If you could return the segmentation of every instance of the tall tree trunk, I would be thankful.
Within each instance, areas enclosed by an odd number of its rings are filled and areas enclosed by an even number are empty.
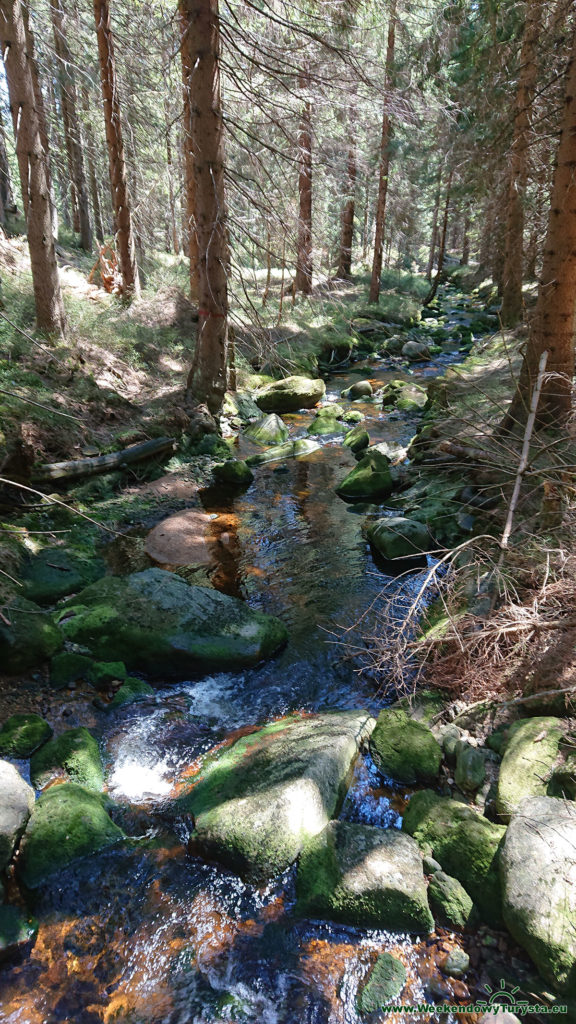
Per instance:
[[[9,165],[4,132],[4,125],[1,110],[0,112],[0,214],[0,221],[4,226],[6,223],[6,214],[8,210],[12,210],[14,206],[14,202]]]
[[[205,403],[213,414],[220,411],[226,389],[227,373],[227,332],[228,300],[227,287],[228,253],[224,177],[223,123],[220,90],[220,34],[218,0],[180,0],[180,9],[189,27],[184,39],[190,68],[194,68],[194,102],[191,106],[190,146],[194,156],[195,206],[195,230],[198,246],[198,329],[195,353],[187,382],[187,396],[191,403]]]
[[[186,0],[179,0],[180,36],[180,46],[182,69],[183,113],[182,121],[183,137],[185,200],[185,213],[186,229],[183,244],[187,247],[189,261],[190,295],[192,301],[199,301],[199,242],[196,221],[196,177],[193,141],[193,101],[194,39],[194,17],[191,4]]]
[[[110,6],[109,0],[94,0],[94,11],[99,55],[106,136],[109,160],[109,169],[118,260],[124,295],[127,299],[138,298],[140,294],[140,283],[135,251],[135,245],[130,201],[128,193],[117,78],[115,68],[114,45],[111,29]]]
[[[467,266],[470,259],[470,229],[471,225],[470,208],[470,203],[468,202],[465,207],[463,225],[462,246],[461,265]]]
[[[312,148],[312,124],[311,120],[312,108],[309,92],[310,82],[308,74],[301,74],[299,81],[299,88],[307,93],[301,110],[298,143],[299,177],[299,210],[297,240],[297,249],[296,272],[294,284],[294,293],[301,292],[308,295],[312,290],[313,263],[312,240],[312,179],[313,171]]]
[[[432,302],[435,296],[443,274],[449,216],[453,172],[451,170],[448,177],[446,189],[446,194],[443,218],[439,244],[437,268],[435,276],[430,289],[422,305],[427,306]]]
[[[431,237],[428,261],[426,272],[426,277],[431,283],[438,238],[438,221],[441,197],[441,187],[442,169],[440,168],[438,172],[437,183],[437,188],[435,194]]]
[[[173,147],[172,146],[171,135],[170,112],[167,99],[165,95],[164,102],[164,109],[166,152],[170,215],[170,224],[171,246],[175,255],[179,255],[180,247],[177,225],[176,204],[174,184]],[[165,61],[167,66],[170,58],[168,54],[165,54]]]
[[[76,198],[80,244],[85,251],[92,251],[92,230],[90,219],[88,194],[85,174],[80,122],[78,114],[78,98],[73,70],[73,58],[68,44],[66,32],[66,16],[62,0],[51,0],[51,10],[56,54],[60,63],[59,74],[61,90],[63,125],[69,157],[71,176]]]
[[[541,29],[543,10],[542,0],[530,0],[525,4],[526,16],[520,59],[520,70],[514,108],[513,131],[507,187],[507,213],[505,238],[501,319],[504,326],[512,327],[522,318],[523,304],[522,296],[524,237],[524,206],[527,178],[527,163],[532,103],[538,72],[536,59],[538,39]]]
[[[38,329],[60,335],[64,334],[66,324],[54,244],[50,192],[50,169],[43,106],[39,108],[37,98],[40,92],[33,52],[31,35],[26,29],[20,0],[0,0],[0,36],[16,143],[16,151],[20,174],[23,203],[26,211],[27,231]]]
[[[347,157],[347,172],[346,199],[341,211],[341,224],[339,254],[336,274],[338,278],[348,279],[351,275],[353,236],[354,230],[355,198],[357,171],[355,141],[351,136]],[[350,112],[354,121],[354,109]]]
[[[382,268],[384,233],[386,214],[386,206],[390,160],[390,142],[392,131],[388,108],[388,93],[390,89],[393,75],[396,21],[396,0],[392,0],[389,18],[385,72],[385,101],[382,126],[380,150],[379,182],[376,215],[374,249],[369,297],[370,303],[378,303],[380,291],[380,280]]]
[[[86,160],[87,164],[95,232],[97,240],[101,245],[104,241],[104,228],[96,168],[96,150],[94,137],[90,123],[90,98],[87,86],[83,82],[82,87],[82,103],[83,109],[88,116],[88,123],[85,134],[86,142]]]
[[[558,148],[538,299],[516,392],[509,410],[501,426],[502,432],[511,429],[516,423],[525,421],[531,398],[541,354],[547,350],[548,358],[537,416],[538,425],[549,423],[560,425],[565,422],[572,410],[572,393],[575,358],[574,352],[576,321],[576,177],[574,171],[576,164],[576,36],[575,32],[567,73],[564,111]]]

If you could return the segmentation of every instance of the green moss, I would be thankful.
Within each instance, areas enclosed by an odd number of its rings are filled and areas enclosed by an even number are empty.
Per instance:
[[[383,517],[370,525],[367,532],[369,541],[384,560],[391,560],[417,557],[431,549],[433,543],[425,524],[400,516]]]
[[[106,566],[103,559],[86,557],[62,547],[46,548],[28,561],[23,568],[24,597],[41,604],[54,604],[63,597],[82,589],[106,574]]]
[[[437,871],[432,875],[428,889],[428,896],[431,908],[437,922],[444,927],[462,930],[473,920],[473,901],[460,882],[441,871]]]
[[[509,731],[499,775],[496,802],[498,811],[504,821],[509,821],[510,817],[523,799],[529,796],[544,796],[548,794],[560,744],[565,734],[565,725],[561,720],[553,717],[537,717],[514,723]]]
[[[287,440],[289,432],[288,426],[284,422],[276,413],[271,413],[249,426],[244,432],[245,436],[255,443],[263,446],[280,444]]]
[[[254,481],[254,475],[245,461],[239,460],[230,460],[223,463],[215,465],[213,471],[215,480],[219,483],[232,487],[247,487]]]
[[[20,908],[10,905],[0,905],[0,957],[11,955],[20,948],[24,947],[28,948],[28,944],[34,941],[38,931],[38,922],[33,918],[23,912]]]
[[[64,773],[67,778],[96,791],[102,791],[104,780],[102,765],[98,744],[85,727],[79,727],[65,732],[49,741],[32,755],[30,768],[32,783],[36,789],[41,788],[55,777]]]
[[[128,677],[120,688],[116,693],[112,701],[105,705],[106,710],[115,710],[146,699],[154,695],[154,689],[147,683],[137,678],[132,677]]]
[[[403,829],[416,839],[422,850],[429,852],[438,860],[447,874],[455,877],[464,887],[476,905],[487,923],[497,927],[501,925],[501,912],[502,898],[499,874],[499,858],[502,841],[506,831],[505,827],[490,822],[467,805],[439,796],[431,790],[424,790],[414,794],[411,798],[403,820]]]
[[[27,758],[52,736],[53,732],[52,728],[40,715],[32,714],[16,714],[8,718],[4,723],[0,732],[0,757]]]
[[[365,428],[363,428],[361,424],[359,424],[348,431],[342,443],[345,447],[349,447],[354,454],[368,447],[370,443],[370,438],[368,433]]]
[[[395,957],[388,953],[384,953],[378,957],[359,995],[357,1004],[360,1014],[374,1014],[390,1004],[397,1001],[406,983],[407,975],[405,966]]]
[[[0,619],[0,663],[4,672],[10,675],[26,671],[51,658],[63,645],[63,638],[52,617],[43,611],[35,604],[22,598],[17,597],[3,607],[3,619]]]
[[[345,478],[336,490],[338,496],[349,502],[369,501],[385,497],[393,491],[393,482],[387,457],[376,451],[364,456],[357,465]]]
[[[442,756],[441,748],[429,729],[425,725],[413,720],[401,709],[387,709],[380,713],[370,740],[370,751],[376,765],[383,774],[401,782],[411,784],[421,781],[428,782],[438,777]]]
[[[33,889],[45,883],[52,875],[61,870],[77,859],[89,856],[126,838],[123,831],[114,824],[107,813],[109,803],[105,797],[76,784],[66,784],[50,787],[36,803],[23,840],[17,867],[18,875],[27,887]]]
[[[64,688],[70,683],[83,679],[89,682],[92,678],[93,660],[87,656],[70,652],[63,652],[53,657],[50,668],[50,683],[56,690]]]

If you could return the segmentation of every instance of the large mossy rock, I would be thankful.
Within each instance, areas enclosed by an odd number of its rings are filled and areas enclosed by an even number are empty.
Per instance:
[[[280,445],[276,445],[268,449],[262,453],[250,456],[246,461],[247,466],[257,466],[272,462],[305,456],[314,452],[320,448],[320,444],[312,439],[306,438],[289,440]]]
[[[392,476],[390,472],[390,460],[384,455],[377,451],[373,451],[362,458],[357,465],[345,478],[336,490],[339,497],[348,502],[359,502],[370,501],[384,498],[392,492],[394,486]]]
[[[387,561],[418,557],[432,548],[433,544],[427,528],[423,523],[400,516],[383,517],[370,525],[367,532],[368,538],[378,555]]]
[[[322,832],[309,840],[304,847],[299,860],[296,888],[297,896],[296,910],[301,916],[322,917],[348,924],[400,932],[427,933],[434,929],[433,919],[429,909],[421,856],[417,844],[407,836],[396,830],[332,820]]]
[[[402,824],[403,830],[416,839],[421,848],[437,860],[447,874],[455,877],[464,887],[474,902],[484,920],[489,924],[498,927],[501,923],[501,910],[502,898],[499,871],[500,850],[506,829],[487,820],[468,805],[438,795],[430,790],[422,790],[411,797]]]
[[[31,780],[36,789],[40,789],[53,779],[63,777],[69,781],[77,783],[98,792],[102,790],[104,782],[104,776],[98,743],[86,728],[79,727],[69,730],[50,740],[32,755],[30,764]]]
[[[53,731],[50,725],[39,715],[32,713],[21,713],[10,716],[4,723],[0,731],[0,757],[27,758],[52,736]]]
[[[302,719],[284,719],[270,724],[207,757],[189,792],[176,802],[177,814],[193,814],[195,828],[192,839],[192,850],[218,860],[252,881],[267,880],[280,873],[296,859],[306,839],[320,832],[340,808],[360,746],[375,723],[365,712],[355,711],[313,716]]]
[[[343,441],[343,445],[350,448],[353,453],[361,452],[368,447],[370,443],[370,438],[368,433],[363,424],[359,423],[347,432]]]
[[[130,670],[139,669],[157,677],[172,678],[214,670],[227,670],[251,666],[272,655],[286,642],[287,632],[280,620],[249,608],[241,601],[205,587],[191,586],[174,574],[158,569],[150,569],[125,577],[107,577],[94,584],[65,605],[61,615],[62,630],[68,639],[89,648],[96,657],[121,660]]]
[[[280,444],[288,439],[289,428],[279,416],[274,413],[271,413],[252,424],[244,430],[244,435],[255,443],[263,446]]]
[[[3,617],[0,621],[0,664],[4,672],[9,675],[25,672],[49,659],[63,647],[63,638],[52,617],[41,609],[38,605],[18,596],[3,607]]]
[[[475,793],[483,784],[486,777],[486,761],[485,754],[480,750],[460,740],[455,749],[456,757],[456,764],[454,776],[455,782],[459,789],[467,793]]]
[[[213,473],[216,483],[229,487],[244,488],[249,486],[254,481],[254,475],[245,461],[233,459],[215,465]]]
[[[438,777],[442,758],[442,749],[427,726],[410,718],[403,709],[390,708],[381,712],[370,740],[370,753],[377,767],[385,776],[407,784],[435,781]]]
[[[332,404],[321,407],[317,410],[316,414],[308,428],[308,434],[322,436],[346,432],[346,427],[344,423],[338,421],[344,414],[342,407],[336,404]]]
[[[353,383],[352,385],[342,391],[341,392],[341,397],[352,401],[364,398],[370,398],[373,394],[373,389],[369,380],[362,380]]]
[[[436,871],[431,878],[428,889],[428,899],[435,918],[441,926],[462,930],[473,920],[473,901],[460,882],[442,871]]]
[[[4,871],[11,859],[15,848],[23,832],[34,805],[34,793],[32,789],[23,779],[15,766],[5,761],[0,761],[0,872]]]
[[[377,1013],[385,1007],[392,1003],[397,1002],[407,980],[407,972],[404,964],[390,953],[383,953],[377,959],[358,997],[357,1003],[360,1014],[369,1015]]]
[[[287,413],[314,407],[324,396],[326,390],[324,381],[320,379],[312,379],[300,376],[291,376],[268,385],[256,394],[256,403],[263,412]]]
[[[53,547],[44,549],[24,564],[23,571],[24,597],[39,604],[53,604],[66,596],[81,590],[106,574],[106,565],[103,559],[84,556],[63,547]]]
[[[513,815],[506,836],[500,860],[503,888],[503,916],[509,931],[531,957],[541,975],[562,993],[576,996],[576,805],[569,801],[540,796],[526,798]]]
[[[565,734],[566,728],[561,720],[553,717],[537,717],[514,723],[510,728],[500,769],[496,799],[496,808],[503,821],[507,822],[517,808],[527,796],[547,796],[554,771],[560,743]]]
[[[61,870],[77,859],[86,857],[117,843],[125,838],[123,831],[113,823],[108,813],[109,801],[102,795],[75,784],[69,783],[51,787],[36,802],[23,839],[17,867],[18,875],[28,888],[33,889],[43,884],[55,873]]]

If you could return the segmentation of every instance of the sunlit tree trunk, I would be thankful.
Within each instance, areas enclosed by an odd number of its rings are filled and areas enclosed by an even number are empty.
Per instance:
[[[336,272],[337,277],[346,279],[351,276],[353,237],[354,233],[355,198],[357,171],[355,141],[352,137],[348,150],[347,159],[347,172],[346,199],[341,211],[341,225],[338,264]],[[352,120],[355,114],[352,109]]]
[[[527,178],[527,158],[529,141],[532,101],[537,79],[537,46],[542,24],[543,4],[538,0],[530,0],[525,4],[526,16],[520,60],[520,70],[514,108],[513,131],[507,192],[507,211],[504,256],[501,320],[504,326],[512,327],[522,318],[523,304],[522,300],[524,233],[524,206]]]
[[[109,160],[109,168],[114,216],[117,254],[124,295],[127,299],[138,298],[140,294],[140,283],[135,251],[135,245],[130,200],[128,192],[117,78],[115,67],[114,47],[111,25],[109,0],[94,0],[94,11],[99,55],[106,136]]]
[[[96,154],[94,138],[90,123],[88,123],[85,130],[86,148],[86,161],[87,165],[95,233],[99,243],[104,243],[104,228],[96,168]],[[82,104],[84,112],[90,115],[90,100],[87,86],[82,84]]]
[[[525,420],[542,353],[548,351],[546,371],[538,409],[537,424],[562,424],[571,413],[575,356],[574,352],[576,320],[576,33],[567,73],[565,104],[557,156],[538,298],[516,393],[501,429],[506,430]]]
[[[386,94],[382,125],[380,152],[379,179],[378,194],[376,214],[374,248],[369,298],[370,303],[377,303],[379,300],[383,253],[383,248],[390,160],[391,125],[388,108],[388,97]],[[385,93],[389,91],[393,75],[396,21],[396,0],[393,0],[390,11],[388,31],[385,79]]]
[[[40,93],[33,53],[31,34],[27,33],[20,0],[0,0],[0,36],[13,123],[24,208],[26,213],[27,229],[38,328],[48,333],[63,335],[66,324],[54,244],[50,192],[50,168],[43,106],[39,108],[37,98]]]
[[[86,184],[80,123],[78,113],[78,100],[73,68],[73,58],[67,41],[65,13],[62,0],[51,0],[51,8],[54,37],[55,51],[60,63],[59,70],[63,126],[69,158],[71,177],[75,194],[81,247],[88,252],[92,250],[92,230],[90,220],[88,192]]]
[[[435,296],[443,274],[449,217],[453,172],[450,170],[447,183],[442,225],[439,242],[437,268],[435,276],[430,289],[422,305],[426,306],[431,303]]]
[[[310,84],[309,76],[304,74],[300,76],[299,85],[301,90],[306,93],[301,110],[298,143],[299,177],[299,214],[298,219],[296,272],[294,286],[295,293],[300,291],[305,294],[310,294],[312,290],[313,264],[312,237],[312,181],[313,169],[312,146],[312,106],[309,94]]]
[[[187,393],[190,403],[205,403],[212,413],[219,413],[226,389],[227,373],[227,332],[228,300],[227,287],[228,253],[224,177],[223,123],[220,90],[220,34],[218,0],[181,0],[180,6],[189,27],[185,40],[188,51],[189,66],[194,69],[194,101],[191,105],[191,124],[190,141],[194,159],[195,205],[195,224],[198,247],[198,332],[195,352],[187,383]]]
[[[182,125],[183,137],[185,202],[185,218],[186,230],[184,234],[183,244],[187,247],[189,262],[190,296],[193,301],[197,301],[199,296],[199,245],[196,221],[196,177],[193,138],[193,100],[195,96],[193,85],[197,79],[193,78],[194,60],[194,23],[192,13],[192,5],[186,0],[180,0],[179,5],[180,31],[180,46],[182,69],[183,109]]]

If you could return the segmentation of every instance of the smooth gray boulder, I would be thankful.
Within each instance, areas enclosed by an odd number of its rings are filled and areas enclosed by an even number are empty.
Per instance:
[[[527,797],[515,812],[508,827],[500,858],[503,899],[503,918],[511,934],[530,956],[541,975],[560,992],[569,995],[576,995],[576,803],[544,796]]]
[[[257,393],[255,397],[256,403],[261,410],[265,412],[285,413],[294,412],[306,408],[312,408],[324,397],[326,389],[324,381],[320,379],[312,379],[300,376],[291,376],[268,385]]]
[[[270,879],[284,870],[296,859],[305,841],[320,832],[337,812],[344,797],[359,750],[375,722],[365,711],[348,711],[274,721],[229,746],[207,755],[197,775],[191,779],[191,790],[175,802],[173,808],[178,815],[192,815],[195,821],[190,850],[224,863],[249,880],[259,882]]]
[[[8,865],[34,806],[34,792],[21,776],[15,766],[5,761],[0,761],[0,871],[4,870]]]
[[[435,925],[429,908],[420,852],[414,840],[395,829],[382,829],[371,826],[332,820],[323,831],[308,841],[301,854],[297,877],[297,913],[303,916],[322,917],[350,924],[396,932],[429,933]]]
[[[510,728],[500,769],[496,799],[496,808],[502,821],[507,822],[526,797],[548,795],[548,788],[552,779],[560,745],[566,731],[565,723],[558,718],[540,716],[514,723]]]
[[[251,424],[245,429],[244,434],[247,437],[253,442],[263,446],[280,444],[288,438],[289,431],[288,427],[280,417],[276,413],[271,413],[255,422]]]

